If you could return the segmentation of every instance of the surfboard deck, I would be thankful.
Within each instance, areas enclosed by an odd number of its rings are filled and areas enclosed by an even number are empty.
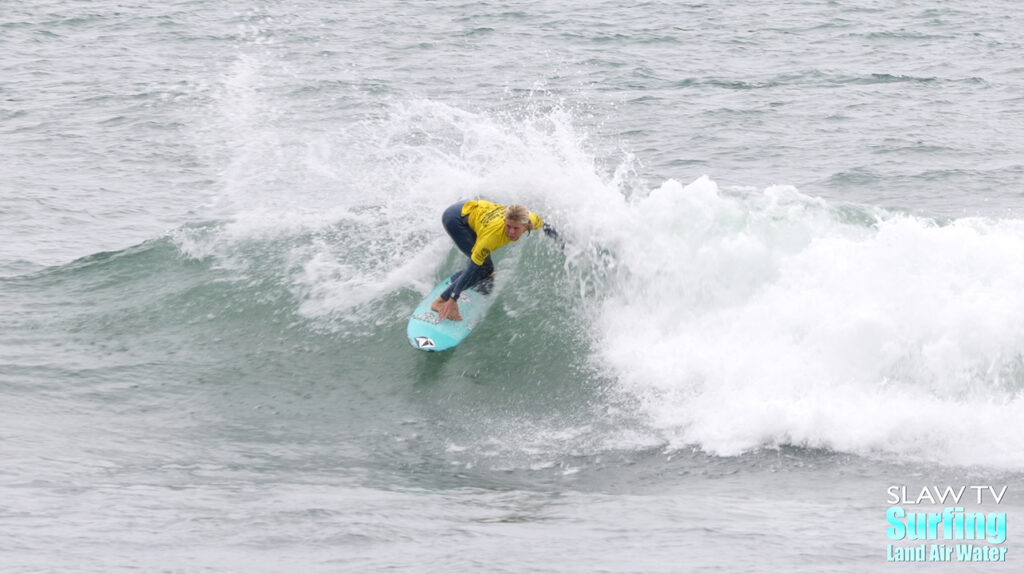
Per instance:
[[[449,350],[460,344],[480,322],[494,300],[494,275],[463,291],[458,300],[459,310],[462,317],[461,322],[448,319],[441,321],[437,313],[429,307],[451,283],[450,277],[439,283],[422,301],[414,311],[408,323],[407,336],[411,345],[420,350],[433,352]]]

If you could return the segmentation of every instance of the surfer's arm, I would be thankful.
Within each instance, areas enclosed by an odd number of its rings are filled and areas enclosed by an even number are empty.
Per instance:
[[[561,239],[557,231],[553,227],[546,223],[542,224],[542,230],[545,235],[554,241],[559,248],[564,251],[565,241]]]

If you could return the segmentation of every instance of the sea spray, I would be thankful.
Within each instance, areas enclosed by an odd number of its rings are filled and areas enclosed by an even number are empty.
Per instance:
[[[1024,277],[1024,227],[1017,222],[968,219],[944,222],[872,209],[851,220],[840,207],[802,195],[791,188],[770,188],[761,193],[724,193],[708,178],[684,187],[670,181],[630,207],[609,246],[621,270],[602,310],[594,358],[615,372],[623,395],[639,399],[651,424],[673,445],[693,444],[718,454],[735,454],[766,445],[793,444],[961,463],[1006,461],[1014,451],[1004,437],[1020,432],[1022,407],[1019,395],[1024,380],[1019,349],[1024,345],[1024,305],[1015,294]]]

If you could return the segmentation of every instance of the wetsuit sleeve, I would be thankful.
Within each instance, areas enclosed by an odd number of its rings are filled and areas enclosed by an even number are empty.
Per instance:
[[[558,248],[564,253],[565,247],[565,242],[559,235],[555,228],[546,223],[544,223],[542,227],[543,233],[548,237],[553,240]]]

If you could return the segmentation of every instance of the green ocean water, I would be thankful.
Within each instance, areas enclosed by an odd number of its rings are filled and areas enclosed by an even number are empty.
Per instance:
[[[916,544],[886,537],[887,488],[1007,486],[1004,499],[964,500],[968,511],[1007,513],[1006,561],[981,567],[1015,571],[1023,451],[1019,447],[1024,366],[1024,221],[1020,217],[1024,69],[1018,64],[1023,10],[1012,1],[969,7],[946,2],[849,4],[521,3],[176,3],[160,6],[57,0],[27,5],[0,2],[0,564],[9,572],[785,572],[963,571],[964,563],[888,564],[886,547]],[[472,196],[527,205],[557,227],[568,244],[563,252],[538,233],[498,252],[497,266],[507,281],[483,324],[453,353],[419,353],[404,340],[407,316],[433,284],[463,264],[439,224],[444,207]],[[901,506],[941,513],[944,503],[912,500]]]

